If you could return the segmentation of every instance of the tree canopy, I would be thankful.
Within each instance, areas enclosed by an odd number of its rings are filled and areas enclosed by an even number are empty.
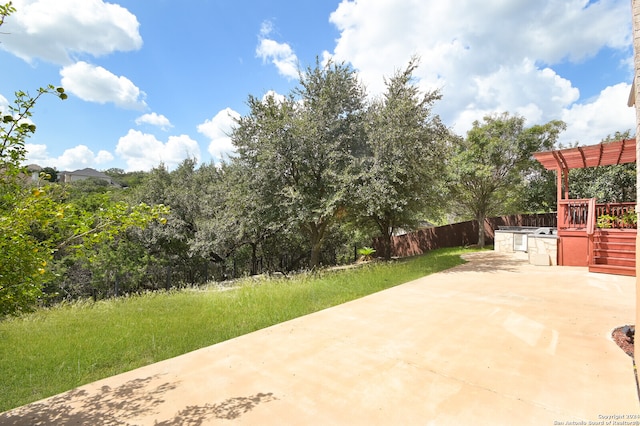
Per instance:
[[[552,121],[543,125],[525,126],[525,118],[504,113],[499,115],[486,116],[482,123],[476,120],[464,139],[460,139],[454,148],[455,152],[452,162],[452,202],[463,212],[469,215],[478,222],[479,236],[479,244],[482,248],[485,243],[484,221],[487,215],[512,213],[520,205],[526,176],[537,164],[532,156],[534,152],[551,149],[556,142],[559,134],[566,127],[562,121]]]
[[[252,169],[253,188],[262,187],[270,188],[269,203],[283,214],[288,226],[297,228],[308,240],[310,247],[310,267],[319,266],[323,241],[330,227],[347,203],[348,188],[357,158],[365,144],[363,125],[365,107],[364,90],[358,80],[356,72],[345,64],[337,64],[330,61],[323,66],[317,62],[314,68],[309,67],[301,76],[299,84],[290,96],[282,100],[278,100],[271,96],[263,101],[250,96],[248,104],[251,110],[248,116],[241,118],[232,138],[238,152],[237,162]]]
[[[368,110],[366,125],[366,154],[361,157],[361,168],[354,193],[354,198],[358,214],[373,222],[379,229],[383,250],[382,257],[389,258],[391,254],[390,242],[394,231],[401,227],[409,229],[429,215],[433,216],[444,203],[444,173],[446,166],[448,131],[437,116],[432,113],[433,104],[442,97],[438,91],[421,93],[411,77],[418,65],[418,58],[413,58],[405,69],[385,81],[387,89],[382,98],[374,101]]]

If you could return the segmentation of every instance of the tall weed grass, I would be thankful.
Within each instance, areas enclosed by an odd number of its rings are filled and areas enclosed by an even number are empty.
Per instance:
[[[288,320],[349,301],[463,263],[460,255],[470,250],[463,249],[441,249],[422,256],[386,263],[374,263],[352,269],[302,274],[282,279],[245,279],[233,288],[223,291],[214,288],[161,292],[96,302],[79,301],[0,322],[0,412],[74,388],[80,385],[182,354]]]

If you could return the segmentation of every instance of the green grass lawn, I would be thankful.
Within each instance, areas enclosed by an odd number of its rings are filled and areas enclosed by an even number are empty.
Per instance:
[[[460,249],[440,249],[421,256],[388,263],[376,263],[353,269],[298,275],[289,279],[271,280],[245,280],[236,288],[223,291],[214,288],[156,293],[97,302],[84,301],[44,310],[0,322],[0,412],[71,389],[90,382],[175,356],[354,299],[463,263],[459,255],[472,250]]]

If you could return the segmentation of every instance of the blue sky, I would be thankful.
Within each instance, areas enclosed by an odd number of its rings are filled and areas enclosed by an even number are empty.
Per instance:
[[[445,124],[461,135],[486,114],[505,111],[525,116],[529,125],[561,119],[569,126],[560,139],[564,143],[594,144],[613,132],[635,129],[635,112],[626,105],[632,79],[631,8],[629,0],[510,0],[485,0],[480,8],[475,0],[448,2],[437,0],[309,0],[294,2],[287,0],[112,0],[12,0],[17,10],[0,29],[0,109],[5,108],[16,90],[34,91],[48,83],[65,86],[69,100],[41,99],[32,118],[38,129],[27,145],[29,162],[68,171],[91,166],[100,170],[116,167],[128,170],[148,170],[162,162],[172,169],[186,157],[195,157],[202,162],[216,162],[233,151],[228,137],[234,118],[247,112],[245,101],[249,95],[260,97],[271,91],[284,95],[297,84],[297,68],[315,64],[315,58],[345,61],[355,67],[372,97],[384,90],[383,78],[404,67],[413,54],[422,58],[416,77],[423,90],[441,89],[443,97],[435,107]]]

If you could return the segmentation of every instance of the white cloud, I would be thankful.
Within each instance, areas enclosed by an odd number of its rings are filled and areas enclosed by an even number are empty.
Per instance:
[[[95,155],[95,160],[96,164],[102,164],[110,162],[114,160],[114,156],[109,152],[105,150],[100,150],[96,156]]]
[[[26,160],[27,163],[34,163],[44,167],[53,167],[60,171],[69,170],[75,170],[88,167],[94,168],[100,165],[108,163],[114,159],[113,155],[107,151],[101,150],[96,154],[85,145],[80,145],[66,150],[58,157],[51,157],[45,144],[26,144],[27,153]]]
[[[266,20],[262,22],[260,30],[260,38],[264,38],[268,36],[273,32],[274,28],[273,24],[270,20]]]
[[[145,114],[137,118],[134,122],[138,125],[145,124],[156,126],[165,131],[174,126],[170,122],[168,118],[163,115],[160,115],[154,112],[149,114]]]
[[[116,154],[126,162],[128,171],[148,170],[162,163],[170,169],[174,168],[187,158],[195,158],[199,163],[200,159],[200,148],[197,142],[186,135],[174,136],[170,136],[166,143],[161,142],[154,136],[150,134],[146,134],[136,130],[130,129],[127,135],[120,138],[116,147]]]
[[[579,141],[581,145],[598,143],[603,139],[617,131],[623,132],[630,129],[632,136],[635,132],[635,109],[629,107],[622,101],[627,99],[631,89],[631,84],[621,83],[612,87],[605,88],[593,102],[582,104],[576,104],[564,111],[561,120],[571,124],[561,136],[561,141],[565,146]]]
[[[289,44],[285,43],[280,43],[272,39],[268,38],[273,30],[273,25],[268,21],[264,21],[261,27],[258,46],[255,54],[265,62],[270,62],[275,65],[281,75],[289,79],[296,79],[298,76],[298,58]]]
[[[67,92],[79,97],[82,100],[104,104],[104,103],[111,102],[118,106],[129,109],[142,109],[146,107],[144,99],[146,95],[128,79],[123,76],[116,76],[104,68],[81,61],[65,67],[60,72],[62,78],[61,82]]]
[[[524,115],[529,125],[556,119],[566,119],[569,128],[582,122],[575,112],[580,104],[596,107],[579,97],[580,93],[569,80],[553,70],[553,65],[569,61],[578,62],[592,57],[605,47],[616,49],[630,56],[631,18],[629,2],[622,0],[603,0],[589,4],[586,0],[563,0],[519,1],[487,0],[479,7],[476,1],[405,0],[399,3],[386,0],[343,1],[329,17],[340,33],[333,52],[323,52],[323,59],[333,55],[335,60],[350,62],[358,71],[361,79],[374,96],[384,90],[383,76],[390,76],[398,67],[404,67],[412,55],[419,55],[421,63],[415,75],[422,89],[441,89],[444,98],[436,104],[435,111],[460,134],[464,135],[474,121],[489,113],[506,111]],[[625,107],[627,95],[613,90],[606,98]],[[612,70],[624,65],[624,59],[611,64]],[[623,130],[630,126],[616,120]],[[619,100],[610,99],[614,94],[621,96]],[[593,126],[599,121],[591,120]]]
[[[238,118],[240,118],[240,114],[229,107],[218,112],[212,119],[208,119],[203,123],[197,126],[197,131],[210,139],[208,151],[214,159],[221,160],[224,155],[232,153],[235,149],[231,141],[231,134]]]
[[[500,67],[494,72],[469,78],[467,82],[468,96],[472,97],[466,104],[466,108],[459,108],[459,104],[446,102],[450,97],[445,97],[445,101],[437,106],[437,111],[444,116],[449,117],[449,123],[458,134],[465,135],[475,119],[481,121],[486,114],[499,113],[506,111],[526,117],[529,124],[540,123],[559,118],[563,113],[565,107],[572,104],[579,99],[579,90],[573,87],[569,81],[559,76],[550,68],[539,69],[530,60],[525,58],[522,63],[507,67]],[[458,99],[454,94],[453,98]]]
[[[57,0],[53,3],[49,0],[12,0],[17,11],[8,18],[3,26],[4,36],[0,47],[29,62],[37,58],[59,64],[69,64],[77,54],[89,54],[97,57],[117,51],[128,51],[140,49],[142,43],[137,18],[126,9],[118,5],[99,0]]]
[[[37,164],[44,167],[59,167],[50,161],[52,160],[47,150],[47,146],[43,144],[30,144],[26,143],[25,146],[27,152],[26,157],[26,163],[32,163]]]
[[[263,102],[265,102],[268,98],[272,98],[274,99],[276,103],[281,103],[285,101],[285,96],[278,93],[272,90],[268,90],[263,96],[261,100]]]

